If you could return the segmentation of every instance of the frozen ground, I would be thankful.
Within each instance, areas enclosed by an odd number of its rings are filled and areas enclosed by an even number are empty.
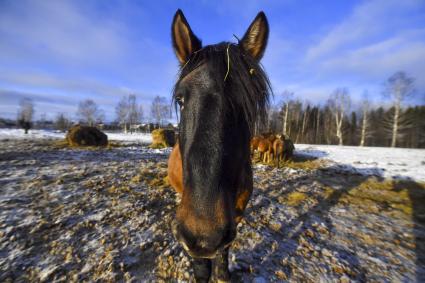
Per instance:
[[[0,282],[64,282],[97,281],[158,282],[193,281],[190,260],[173,238],[169,227],[179,198],[163,179],[166,175],[166,163],[170,150],[152,150],[138,143],[127,144],[117,147],[93,150],[58,148],[54,142],[45,138],[27,139],[3,138],[0,144]],[[325,159],[332,155],[331,150],[320,147],[308,149],[306,145],[294,162],[281,169],[259,164],[254,166],[254,192],[246,212],[246,218],[238,227],[238,235],[231,248],[230,265],[234,282],[267,282],[271,281],[310,282],[425,282],[425,188],[421,182],[386,179],[377,170],[373,176],[354,170],[340,170],[357,165],[306,159],[304,149],[315,155],[322,151]]]

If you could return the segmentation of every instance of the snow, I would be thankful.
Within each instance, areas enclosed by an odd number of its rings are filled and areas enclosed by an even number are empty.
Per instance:
[[[113,132],[115,133],[109,132],[105,132],[107,135],[109,140],[122,141],[128,141],[143,143],[150,143],[152,142],[152,138],[151,134],[147,133],[133,133],[135,134],[127,133],[128,134],[123,133],[119,133]]]
[[[330,166],[335,166],[342,170],[365,175],[375,175],[387,178],[408,178],[420,181],[425,181],[425,149],[394,148],[382,147],[366,147],[348,146],[326,145],[318,145],[296,144],[296,154],[309,156],[328,161]]]
[[[0,140],[13,139],[65,139],[65,134],[64,132],[49,130],[38,130],[40,129],[29,130],[28,134],[24,134],[24,130],[20,129],[0,129]],[[152,139],[151,134],[145,133],[129,133],[109,132],[105,132],[107,135],[109,140],[116,141],[136,142],[141,143],[151,143]]]
[[[65,134],[59,131],[41,130],[29,130],[28,134],[24,134],[24,130],[20,129],[0,129],[0,140],[13,139],[63,139],[65,136]]]

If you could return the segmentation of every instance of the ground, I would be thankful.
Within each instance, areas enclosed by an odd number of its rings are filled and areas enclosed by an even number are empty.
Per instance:
[[[0,131],[0,246],[0,282],[25,281],[60,282],[67,281],[193,281],[190,260],[171,235],[170,226],[179,198],[166,182],[166,163],[170,150],[152,150],[135,138],[131,142],[116,141],[113,147],[102,149],[70,149],[62,146],[54,136],[42,134],[28,139],[14,135],[2,136]],[[246,218],[238,227],[238,235],[231,248],[230,265],[233,282],[266,282],[270,281],[309,282],[329,281],[334,282],[394,281],[411,282],[425,282],[425,187],[422,179],[411,172],[406,157],[406,170],[397,171],[389,165],[383,170],[359,170],[354,161],[347,164],[332,159],[334,150],[305,145],[296,152],[295,161],[287,163],[280,169],[260,164],[254,164],[254,192],[246,212]],[[418,172],[425,169],[424,151],[417,151],[416,158]],[[374,167],[379,167],[384,160],[379,156]],[[399,168],[402,161],[395,158],[394,162]],[[143,141],[149,140],[145,135]]]

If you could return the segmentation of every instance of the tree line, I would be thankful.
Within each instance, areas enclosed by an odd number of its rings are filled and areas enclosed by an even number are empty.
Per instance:
[[[287,91],[283,92],[281,102],[270,107],[266,121],[258,122],[255,128],[255,134],[266,132],[281,133],[290,138],[294,143],[317,144],[332,144],[362,146],[385,146],[398,147],[425,148],[425,104],[414,106],[404,106],[405,100],[414,93],[414,79],[403,72],[397,72],[388,78],[384,85],[383,96],[392,103],[390,107],[374,106],[369,99],[369,95],[365,91],[360,107],[353,107],[348,89],[343,87],[334,89],[325,104],[315,104],[303,102],[295,97],[294,93]],[[112,124],[117,125],[125,132],[133,130],[143,122],[147,122],[143,105],[137,101],[137,96],[132,93],[121,98],[115,108],[115,120]],[[103,124],[105,117],[104,112],[91,98],[78,103],[77,120],[80,124],[93,125]],[[156,96],[151,103],[150,109],[149,122],[162,126],[171,118],[171,103],[164,97]],[[34,114],[34,106],[32,100],[25,98],[20,103],[17,119],[17,124],[27,132],[31,127]],[[65,131],[74,123],[64,113],[59,113],[52,125],[57,129]]]
[[[157,96],[153,99],[150,108],[150,119],[145,118],[143,105],[137,101],[137,96],[132,94],[121,97],[115,108],[115,120],[110,124],[115,124],[120,127],[126,133],[134,130],[144,122],[149,122],[158,126],[163,126],[171,116],[171,107],[170,103],[165,97]],[[97,126],[105,124],[105,116],[104,112],[93,99],[86,99],[78,103],[76,115],[76,122],[84,125]],[[34,112],[34,103],[32,99],[25,98],[20,101],[17,117],[16,124],[23,129],[27,133],[29,129],[33,127]],[[54,121],[45,121],[45,114],[37,123],[38,127],[45,127],[49,125],[58,130],[65,131],[75,122],[63,113],[58,113]],[[3,120],[0,124],[11,125],[9,121]]]
[[[258,123],[255,130],[256,134],[264,132],[274,132],[283,134],[291,139],[296,143],[315,144],[332,144],[362,146],[382,146],[420,148],[425,148],[425,105],[403,107],[403,103],[413,92],[414,80],[403,72],[397,72],[386,81],[383,92],[384,96],[392,102],[391,107],[385,108],[381,106],[374,107],[368,97],[367,91],[363,96],[361,106],[354,110],[352,106],[349,92],[347,88],[338,88],[333,91],[324,105],[313,104],[295,99],[293,93],[286,91],[282,94],[283,99],[280,103],[269,108],[268,116],[266,122]]]

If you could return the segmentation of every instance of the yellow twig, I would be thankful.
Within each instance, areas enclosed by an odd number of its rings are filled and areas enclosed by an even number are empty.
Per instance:
[[[224,81],[226,81],[228,75],[230,70],[230,62],[229,49],[230,45],[229,43],[226,50],[227,56],[227,70],[226,74],[224,78]]]

